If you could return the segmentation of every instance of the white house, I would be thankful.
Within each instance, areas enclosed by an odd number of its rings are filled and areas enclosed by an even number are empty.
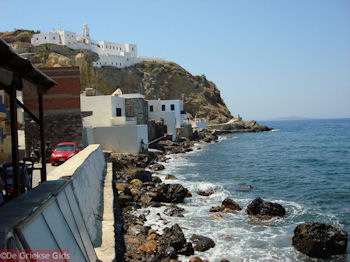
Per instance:
[[[83,119],[83,123],[85,139],[86,144],[92,144],[96,143],[101,144],[104,150],[109,150],[120,153],[136,153],[140,152],[148,147],[148,134],[147,125],[137,125],[135,118],[126,117],[125,100],[127,99],[117,90],[114,94],[110,95],[94,96],[87,96],[83,93],[80,98],[81,102],[81,111],[84,116]]]
[[[77,36],[75,32],[71,32],[66,30],[54,30],[51,32],[33,34],[31,41],[32,45],[39,45],[47,43],[59,45],[64,45],[75,50],[84,49],[97,53],[99,56],[99,61],[93,62],[93,66],[97,67],[106,66],[113,66],[121,68],[135,64],[142,61],[165,61],[164,59],[153,57],[137,57],[137,45],[133,44],[123,44],[115,42],[104,41],[96,41],[91,39],[90,36],[88,25],[84,24],[83,26],[82,35]]]
[[[159,100],[147,100],[148,104],[148,115],[150,119],[157,120],[164,119],[164,123],[167,127],[167,134],[172,136],[174,141],[176,138],[176,129],[181,128],[184,124],[184,117],[186,114],[183,108],[183,100],[163,100],[157,99]]]

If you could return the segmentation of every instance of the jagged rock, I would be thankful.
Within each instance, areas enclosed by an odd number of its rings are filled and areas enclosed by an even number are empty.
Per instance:
[[[207,188],[209,189],[202,190],[198,190],[197,193],[198,195],[205,196],[209,196],[213,194],[214,192],[215,191],[211,188]]]
[[[184,247],[177,251],[177,253],[182,255],[189,256],[194,254],[194,249],[192,245],[192,243],[188,242],[184,245]]]
[[[170,246],[174,247],[175,250],[179,250],[183,248],[187,242],[183,233],[181,229],[178,224],[176,224],[169,228],[168,227],[164,228],[163,233],[159,242],[164,246]]]
[[[311,257],[324,258],[330,257],[331,255],[335,255],[342,254],[346,253],[348,234],[343,230],[334,227],[330,225],[321,223],[313,222],[307,222],[299,225],[295,228],[292,243],[295,248],[301,252]]]
[[[138,179],[133,179],[130,183],[131,185],[138,186],[142,185],[142,181]]]
[[[133,200],[132,196],[123,194],[120,194],[118,197],[119,205],[122,207],[124,207],[128,205],[128,203],[132,201]]]
[[[169,207],[164,210],[164,214],[169,215],[167,216],[183,217],[185,216],[182,214],[184,211],[184,209],[183,208],[175,207]]]
[[[140,234],[145,235],[147,230],[146,229],[144,226],[137,224],[135,225],[134,225],[130,227],[129,228],[127,232],[129,235],[136,236]]]
[[[280,217],[285,216],[286,212],[286,211],[283,207],[283,206],[277,203],[268,202],[263,200],[259,197],[255,199],[247,206],[246,211],[247,215],[258,216],[266,216],[273,217],[277,216]]]
[[[128,184],[124,183],[116,183],[116,187],[118,191],[124,192],[124,194],[129,195],[131,194],[130,189]]]
[[[193,234],[190,239],[193,244],[194,244],[194,248],[196,251],[200,251],[203,252],[215,246],[215,242],[210,238],[204,236]]]
[[[134,179],[138,179],[143,182],[152,182],[152,174],[148,171],[142,170],[138,170],[140,171],[136,171],[136,173],[134,175]]]
[[[153,201],[161,202],[174,203],[182,203],[185,198],[186,198],[188,190],[185,188],[180,184],[162,184],[161,186],[157,188],[153,191],[156,195],[157,196],[153,198]]]
[[[157,176],[152,176],[152,182],[156,183],[160,183],[163,181]]]
[[[165,169],[164,165],[157,163],[158,164],[153,164],[151,167],[152,170],[157,171],[164,170]]]
[[[218,212],[222,211],[222,210],[221,206],[216,206],[218,207],[211,207],[209,211],[210,212]]]
[[[226,198],[224,201],[223,199],[222,206],[223,209],[228,208],[232,210],[241,210],[241,207],[236,202],[229,198]]]
[[[156,250],[157,246],[157,244],[155,240],[152,240],[148,241],[141,245],[138,249],[138,251],[142,251],[148,253],[152,253]]]
[[[177,256],[177,251],[171,246],[167,246],[158,250],[154,261],[162,261],[162,259],[166,258],[173,259],[177,259],[178,255]]]
[[[177,177],[173,176],[175,175],[167,174],[165,178],[165,180],[175,179]]]

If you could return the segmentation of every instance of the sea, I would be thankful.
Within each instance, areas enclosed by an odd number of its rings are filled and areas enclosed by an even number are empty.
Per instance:
[[[166,183],[180,183],[191,191],[192,197],[186,199],[184,204],[177,205],[185,209],[184,217],[170,217],[163,213],[165,207],[143,209],[139,212],[147,212],[147,224],[161,233],[163,228],[178,223],[188,239],[194,233],[212,238],[216,246],[204,252],[195,252],[196,256],[209,261],[220,261],[224,259],[231,261],[350,261],[350,247],[349,242],[346,255],[332,257],[326,260],[309,258],[294,249],[292,245],[293,231],[298,224],[307,221],[314,221],[331,224],[350,233],[350,119],[330,119],[326,120],[275,121],[259,123],[272,127],[274,131],[258,133],[239,133],[220,136],[219,142],[210,144],[202,143],[196,145],[193,152],[184,154],[170,155],[170,159],[165,165],[166,169],[158,174],[163,180],[166,174],[174,175],[176,180],[165,180]],[[249,217],[243,210],[257,196],[265,200],[279,203],[286,208],[287,215],[283,218],[262,221]],[[225,198],[231,198],[242,207],[242,211],[234,214],[222,213],[222,218],[212,220],[209,209],[214,206],[219,206]],[[196,194],[199,189],[212,189],[215,193],[207,197]],[[183,261],[188,261],[189,257],[179,257]],[[246,187],[250,185],[254,188]]]

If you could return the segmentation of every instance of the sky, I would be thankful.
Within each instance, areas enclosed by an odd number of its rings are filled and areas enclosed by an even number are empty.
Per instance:
[[[44,0],[0,0],[0,31],[10,31],[21,28],[48,32],[54,28],[72,31],[80,34],[84,22],[89,25],[91,38],[95,40],[104,40],[122,43],[132,43],[138,45],[138,55],[160,57],[177,63],[194,75],[204,75],[217,85],[226,104],[234,116],[240,115],[247,120],[266,120],[282,117],[297,116],[311,118],[343,118],[350,117],[350,0],[129,0],[125,1],[113,0],[91,1],[69,0],[52,1]]]

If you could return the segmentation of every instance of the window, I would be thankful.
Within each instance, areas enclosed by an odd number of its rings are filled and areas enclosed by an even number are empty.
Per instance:
[[[166,109],[166,105],[162,105],[162,111],[165,111]]]
[[[171,111],[174,111],[175,109],[175,105],[173,104],[171,104]]]
[[[38,38],[35,39],[38,40]]]
[[[134,51],[134,48],[132,48],[132,51]]]
[[[46,39],[46,36],[43,38]]]
[[[55,40],[55,36],[54,35],[53,40]]]
[[[128,57],[127,60],[128,61],[129,61]]]
[[[122,113],[121,108],[116,108],[116,116],[118,117],[122,116]]]
[[[150,112],[153,112],[154,108],[153,110],[153,105],[150,105]]]

